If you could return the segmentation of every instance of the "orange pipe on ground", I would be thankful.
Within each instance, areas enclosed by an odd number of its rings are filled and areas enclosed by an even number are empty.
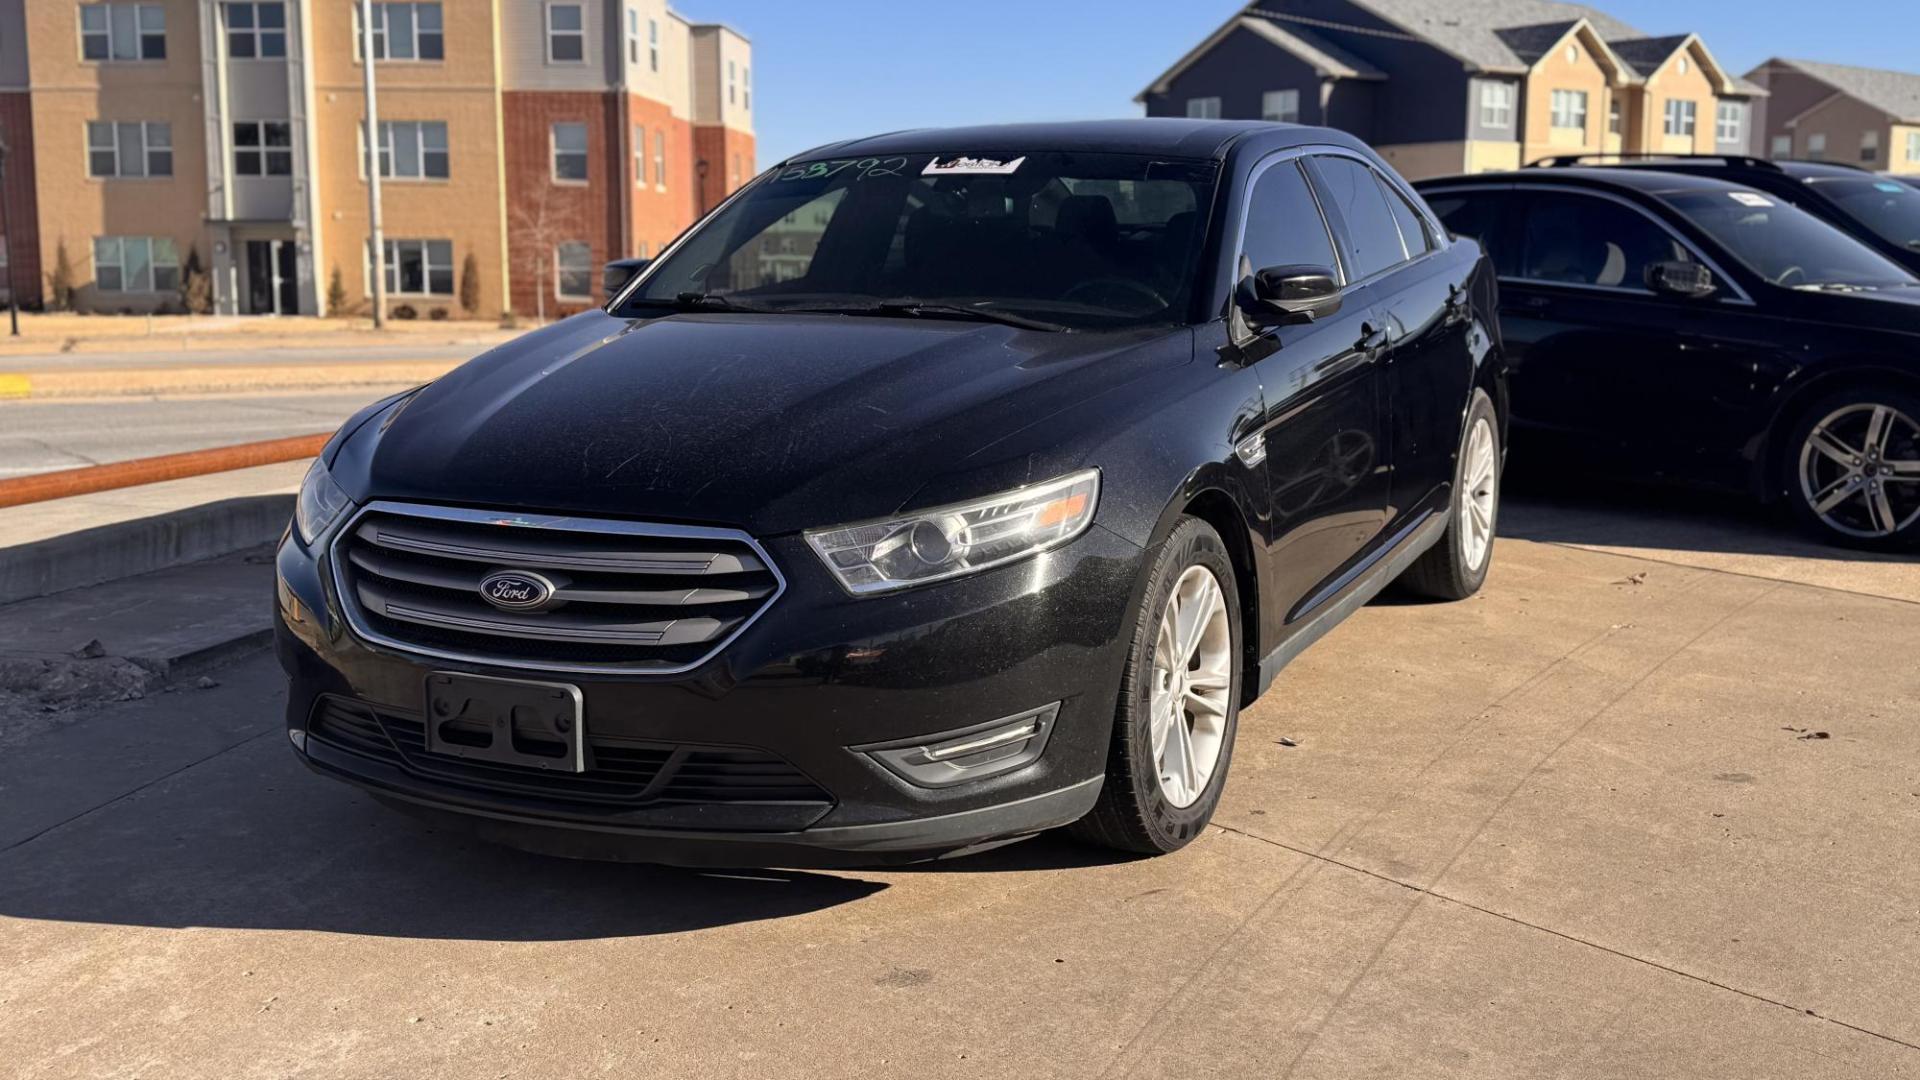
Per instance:
[[[103,465],[82,467],[0,480],[0,508],[289,461],[317,456],[330,435],[315,434],[130,460]]]

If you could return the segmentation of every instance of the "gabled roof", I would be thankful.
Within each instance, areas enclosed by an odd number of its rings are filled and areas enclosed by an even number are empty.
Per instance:
[[[1830,86],[1835,90],[1905,123],[1920,123],[1920,74],[1847,66],[1820,62],[1783,59],[1769,62],[1787,65]]]
[[[1143,101],[1148,95],[1166,92],[1172,82],[1234,31],[1245,30],[1286,51],[1311,67],[1323,78],[1341,78],[1385,80],[1387,75],[1372,65],[1348,52],[1305,27],[1278,25],[1266,19],[1241,15],[1230,19],[1159,76],[1154,83],[1135,97],[1136,102]]]
[[[1483,71],[1522,74],[1539,58],[1525,59],[1499,32],[1506,29],[1571,24],[1585,18],[1603,41],[1644,36],[1641,32],[1603,12],[1581,4],[1546,0],[1351,0],[1357,6]],[[1285,16],[1286,0],[1266,0],[1255,4],[1256,9],[1274,9],[1266,14]]]
[[[1640,77],[1644,78],[1652,75],[1691,38],[1690,34],[1648,37],[1617,40],[1612,43],[1615,52],[1633,68]]]
[[[1495,35],[1522,61],[1530,65],[1536,63],[1578,27],[1585,20],[1574,20],[1525,26],[1495,29]]]

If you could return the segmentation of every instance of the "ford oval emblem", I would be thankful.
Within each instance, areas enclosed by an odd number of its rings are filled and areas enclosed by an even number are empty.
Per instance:
[[[552,582],[538,574],[525,571],[496,571],[483,578],[479,586],[481,597],[494,606],[509,610],[527,610],[539,608],[553,598],[555,587]]]

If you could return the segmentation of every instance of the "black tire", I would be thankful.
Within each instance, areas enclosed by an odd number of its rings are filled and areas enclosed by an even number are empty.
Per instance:
[[[1880,552],[1909,552],[1920,548],[1920,478],[1904,480],[1920,457],[1920,396],[1895,387],[1862,386],[1823,396],[1798,412],[1786,429],[1777,458],[1779,489],[1799,526],[1811,536],[1837,546]],[[1878,447],[1868,445],[1875,410],[1884,410],[1886,436]],[[1816,449],[1820,445],[1852,451],[1845,461]],[[1830,495],[1842,501],[1823,511],[1815,506]],[[1815,443],[1816,429],[1823,437]]]
[[[1493,403],[1483,390],[1475,389],[1467,412],[1452,485],[1452,513],[1445,534],[1404,572],[1397,583],[1403,590],[1419,596],[1444,601],[1458,601],[1476,594],[1483,585],[1492,562],[1496,537],[1504,458],[1500,424]],[[1487,538],[1485,551],[1476,565],[1469,554],[1470,523],[1461,498],[1468,466],[1468,450],[1477,426],[1484,423],[1491,436],[1493,456],[1491,521],[1493,535]]]
[[[1243,678],[1241,616],[1235,572],[1225,544],[1214,529],[1203,520],[1183,517],[1157,553],[1134,625],[1119,697],[1104,786],[1094,809],[1067,830],[1084,842],[1123,851],[1155,855],[1179,850],[1202,832],[1218,804],[1231,761]],[[1194,566],[1206,567],[1216,577],[1225,604],[1229,635],[1230,675],[1226,689],[1222,739],[1217,763],[1196,800],[1183,808],[1170,803],[1157,774],[1149,727],[1150,684],[1154,678],[1153,652],[1160,621],[1178,580]]]

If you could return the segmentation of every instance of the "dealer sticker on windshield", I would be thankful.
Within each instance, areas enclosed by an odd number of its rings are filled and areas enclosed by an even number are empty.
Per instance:
[[[1010,175],[1017,171],[1024,162],[1025,156],[1009,160],[961,155],[937,156],[923,169],[922,175]]]
[[[1730,198],[1744,206],[1760,208],[1774,207],[1775,203],[1762,195],[1748,192],[1736,192],[1728,193]]]

